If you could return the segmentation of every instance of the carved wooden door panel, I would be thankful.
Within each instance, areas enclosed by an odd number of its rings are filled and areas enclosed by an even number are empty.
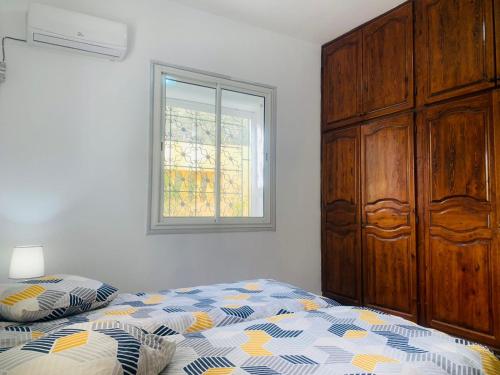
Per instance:
[[[361,31],[356,31],[337,40],[323,49],[322,66],[323,78],[322,76],[323,128],[334,128],[356,120],[361,113],[361,62],[362,54]]]
[[[497,88],[500,84],[500,0],[494,0],[494,6],[493,4],[494,12],[494,16],[495,38],[495,43],[496,63],[496,78]]]
[[[417,315],[417,304],[415,214],[413,124],[413,113],[408,113],[386,119],[374,121],[361,128],[361,172],[363,263],[363,295],[365,304],[416,321]]]
[[[407,3],[388,14],[370,23],[363,28],[363,111],[369,117],[373,117],[396,112],[411,108],[414,103],[413,68],[413,3]]]
[[[352,304],[361,304],[361,243],[359,203],[359,127],[334,131],[324,134],[322,149],[322,223],[323,227],[322,246],[322,280],[324,294],[345,303]]]
[[[495,57],[492,0],[469,0],[465,1],[449,0],[418,0],[416,4],[416,24],[417,28],[416,47],[416,60],[419,104],[430,103],[495,86]]]
[[[456,101],[427,109],[418,116],[420,154],[422,158],[422,171],[421,190],[424,195],[424,241],[426,323],[435,328],[499,347],[499,265],[500,261],[494,229],[495,221],[493,186],[494,169],[491,99],[491,94]]]

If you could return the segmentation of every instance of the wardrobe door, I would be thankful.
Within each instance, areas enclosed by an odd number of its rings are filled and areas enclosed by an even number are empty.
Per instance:
[[[493,314],[496,318],[494,319],[496,344],[494,345],[498,353],[500,350],[500,268],[500,203],[499,205],[500,199],[500,90],[496,90],[492,94],[493,117],[494,139],[494,160],[491,161],[495,166],[495,209],[496,207],[495,213],[496,221],[494,222],[495,242],[496,246],[493,250],[492,258],[491,262],[492,266],[492,288],[495,293],[492,297],[493,305],[494,305]]]
[[[347,304],[361,304],[361,247],[359,191],[359,127],[349,129],[333,131],[323,135],[322,150],[322,280],[323,293],[327,296]]]
[[[494,12],[494,16],[495,38],[495,42],[496,62],[496,82],[498,87],[500,84],[500,0],[494,0],[494,6],[493,4]]]
[[[499,261],[495,229],[494,169],[492,164],[494,160],[491,101],[491,93],[480,96],[456,101],[426,109],[418,116],[420,150],[422,158],[422,191],[424,195],[424,242],[426,294],[425,299],[427,324],[440,330],[498,347],[500,343],[499,320],[500,316],[498,291]]]
[[[322,64],[322,90],[323,94],[322,98],[323,106],[323,128],[334,128],[356,120],[359,116],[361,111],[361,59],[362,55],[361,44],[361,34],[358,30],[333,42],[323,49]]]
[[[492,0],[469,0],[465,1],[449,0],[418,0],[416,4],[417,25],[416,54],[418,86],[418,104],[430,103],[495,86],[495,60]]]
[[[413,107],[414,102],[413,71],[413,4],[407,3],[388,14],[368,24],[363,30],[363,110],[369,117],[373,117],[396,112]]]
[[[408,113],[387,119],[374,121],[361,128],[361,185],[362,207],[363,269],[363,296],[365,305],[386,311],[416,321],[417,315],[417,308],[415,214],[413,124],[413,113]]]
[[[495,158],[494,162],[495,168],[495,180],[496,216],[496,220],[495,226],[497,234],[500,235],[500,168],[500,88],[492,92],[493,123],[494,137],[494,154]],[[500,283],[499,286],[499,290],[500,290]]]

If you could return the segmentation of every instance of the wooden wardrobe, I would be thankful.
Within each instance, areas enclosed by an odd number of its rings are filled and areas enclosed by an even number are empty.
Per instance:
[[[500,198],[500,0],[416,0],[405,3],[322,47],[322,288],[325,295],[343,303],[369,306],[462,337],[500,349],[500,255],[499,251],[500,219],[496,203]]]

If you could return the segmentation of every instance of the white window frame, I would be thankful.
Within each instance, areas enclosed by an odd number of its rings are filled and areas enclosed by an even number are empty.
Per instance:
[[[276,139],[276,99],[277,89],[271,86],[236,80],[230,77],[154,61],[151,64],[150,164],[147,230],[148,234],[212,232],[271,231],[276,230],[275,221],[275,161]],[[219,161],[220,157],[221,95],[224,89],[260,96],[265,98],[264,125],[264,198],[263,217],[221,217],[217,211],[215,218],[199,217],[163,217],[164,189],[164,171],[162,149],[164,137],[165,107],[165,77],[189,83],[198,84],[216,89],[216,116],[218,129],[216,139],[217,150],[216,173],[220,174]],[[220,210],[218,202],[220,198],[219,178],[217,178],[215,189],[216,193],[216,211]]]

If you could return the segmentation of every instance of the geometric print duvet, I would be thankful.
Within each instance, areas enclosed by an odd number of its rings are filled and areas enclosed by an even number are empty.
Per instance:
[[[105,312],[106,315],[125,316],[126,321],[130,318],[140,320],[143,328],[152,333],[159,334],[163,336],[196,332],[219,326],[224,326],[238,323],[291,312],[308,311],[339,304],[333,300],[310,293],[294,286],[273,280],[260,279],[255,280],[168,290],[155,293],[122,294]],[[90,314],[93,320],[98,317]]]
[[[293,312],[313,310],[338,304],[334,301],[313,294],[293,286],[272,280],[260,279],[255,280],[168,290],[152,293],[120,294],[111,304],[104,308],[56,320],[28,323],[0,322],[0,351],[38,339],[72,324],[99,321],[118,321],[139,327],[146,332],[162,336],[170,336],[178,334],[199,332],[213,327],[222,326]]]
[[[455,374],[459,375],[500,374],[500,361],[484,347],[464,341],[434,330],[425,328],[398,317],[366,309],[346,306],[338,306],[314,311],[285,314],[225,327],[174,337],[177,344],[176,353],[172,361],[162,373],[166,375],[236,374],[255,375],[301,374],[331,375],[342,374],[401,374],[422,375]]]

